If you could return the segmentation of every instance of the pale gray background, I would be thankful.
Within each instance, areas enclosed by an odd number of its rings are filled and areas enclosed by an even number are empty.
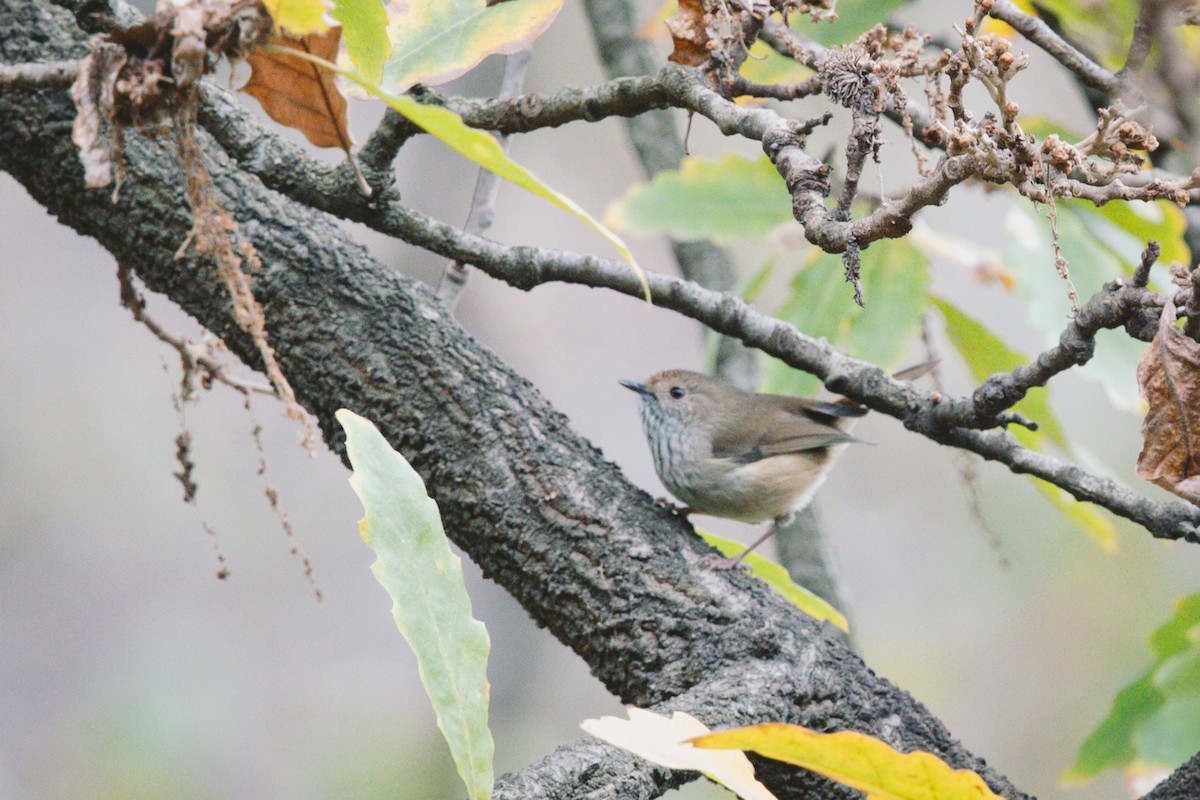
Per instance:
[[[462,795],[416,675],[413,658],[391,623],[388,599],[366,569],[373,558],[356,533],[360,509],[340,462],[326,451],[310,461],[295,444],[299,434],[270,400],[255,400],[255,418],[263,423],[269,470],[326,599],[318,604],[262,494],[249,418],[231,391],[217,389],[186,410],[200,485],[198,509],[182,504],[172,455],[179,422],[170,400],[178,374],[174,357],[119,306],[113,260],[97,245],[60,226],[6,176],[0,178],[0,692],[0,798],[189,797],[321,798],[454,797]],[[973,748],[1024,789],[1045,797],[1125,797],[1117,775],[1080,792],[1056,784],[1084,735],[1106,714],[1112,695],[1148,665],[1146,639],[1179,595],[1196,589],[1197,548],[1154,542],[1144,531],[1123,525],[1119,555],[1107,556],[1048,507],[1026,480],[984,465],[984,507],[1013,566],[1006,571],[968,514],[964,493],[948,455],[886,418],[871,417],[858,430],[877,446],[849,451],[819,497],[856,623],[855,635],[868,664],[921,699]],[[703,368],[705,352],[695,323],[608,292],[556,285],[524,294],[476,274],[458,309],[464,324],[540,389],[635,482],[661,495],[637,421],[635,399],[616,383],[667,367]],[[579,720],[620,710],[579,659],[534,626],[519,607],[468,563],[471,596],[492,637],[493,716],[499,772],[516,769],[579,734]],[[618,121],[524,135],[513,155],[597,215],[636,178]],[[1138,419],[1109,410],[1100,388],[1069,377],[1056,386],[1057,408],[1067,427],[1129,482],[1138,447]],[[463,220],[475,170],[427,139],[406,146],[398,167],[406,201],[452,224]],[[503,187],[494,235],[497,239],[611,254],[605,242],[576,221],[517,189]],[[570,2],[538,48],[527,86],[543,91],[600,79],[579,7]],[[1000,248],[1006,198],[959,187],[948,206],[921,215],[940,230]],[[1023,308],[995,286],[980,287],[956,266],[936,265],[936,288],[955,294],[1028,350],[1042,340],[1023,326]],[[385,261],[424,280],[436,281],[441,261],[353,227]],[[1026,109],[1038,88],[1046,110],[1082,109],[1068,87],[1026,75],[1015,86]],[[943,25],[968,14],[968,2],[929,4],[909,17]],[[150,311],[173,331],[196,332],[193,323],[161,298],[150,298]],[[698,121],[691,145],[696,155],[718,158],[729,145]],[[499,66],[491,61],[457,88],[478,94],[493,91]],[[650,268],[669,269],[661,241],[633,240],[638,255]],[[223,582],[202,520],[211,523],[233,573]],[[356,128],[364,139],[379,111],[356,103]],[[749,539],[754,528],[702,520],[709,527]],[[970,386],[952,357],[946,369],[958,392]],[[891,128],[893,163],[905,162],[907,146]],[[747,268],[758,267],[765,249],[742,248]],[[902,185],[904,167],[888,167],[888,184]],[[692,787],[691,797],[719,791]]]

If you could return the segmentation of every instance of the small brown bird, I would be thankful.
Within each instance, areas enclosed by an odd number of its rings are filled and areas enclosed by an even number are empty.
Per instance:
[[[793,511],[806,505],[826,475],[831,460],[847,444],[859,441],[847,431],[868,410],[849,401],[827,402],[787,396],[749,393],[715,377],[683,370],[669,370],[655,374],[644,383],[622,380],[621,384],[641,395],[641,418],[658,475],[668,490],[692,511],[752,523],[771,519],[775,523],[763,536],[727,565],[734,566],[790,519]],[[914,378],[934,367],[933,361],[901,371],[895,377]]]

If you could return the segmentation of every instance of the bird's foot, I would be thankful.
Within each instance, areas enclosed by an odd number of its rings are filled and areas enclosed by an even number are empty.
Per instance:
[[[720,571],[726,571],[739,570],[748,573],[751,571],[751,566],[743,561],[743,558],[749,550],[747,550],[736,556],[728,557],[713,555],[709,555],[704,558],[706,565],[715,570]]]
[[[683,519],[687,520],[692,513],[695,513],[695,509],[685,505],[679,505],[666,498],[656,498],[654,502],[655,506]]]

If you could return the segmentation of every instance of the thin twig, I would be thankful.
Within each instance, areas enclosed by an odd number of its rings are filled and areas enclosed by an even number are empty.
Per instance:
[[[174,335],[167,331],[145,311],[145,302],[133,283],[132,270],[125,262],[118,262],[117,274],[122,304],[129,309],[135,320],[142,324],[160,340],[175,349],[186,369],[199,367],[205,372],[204,379],[218,381],[243,394],[256,393],[277,396],[272,386],[242,379],[230,373],[228,366],[219,362],[210,355],[212,347],[198,345],[185,337]]]
[[[464,230],[474,234],[481,234],[489,228],[494,220],[495,206],[500,180],[496,173],[480,168]],[[532,48],[525,48],[506,58],[504,72],[496,100],[505,101],[521,93],[527,69],[532,57]],[[457,261],[451,261],[446,267],[437,289],[437,295],[450,309],[454,308],[469,277],[469,271],[465,265]],[[507,152],[510,137],[506,135],[495,135],[502,150]]]
[[[45,63],[34,63],[7,65],[0,65],[0,89],[51,90],[68,90],[77,77],[80,60],[72,60]]]

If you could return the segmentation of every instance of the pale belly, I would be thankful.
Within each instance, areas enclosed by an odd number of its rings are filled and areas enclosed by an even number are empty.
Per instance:
[[[776,456],[747,464],[736,465],[729,461],[726,469],[697,471],[678,476],[683,480],[666,481],[668,490],[697,512],[752,523],[776,519],[808,504],[826,473],[822,468],[832,454],[827,452],[818,460],[797,455]]]

